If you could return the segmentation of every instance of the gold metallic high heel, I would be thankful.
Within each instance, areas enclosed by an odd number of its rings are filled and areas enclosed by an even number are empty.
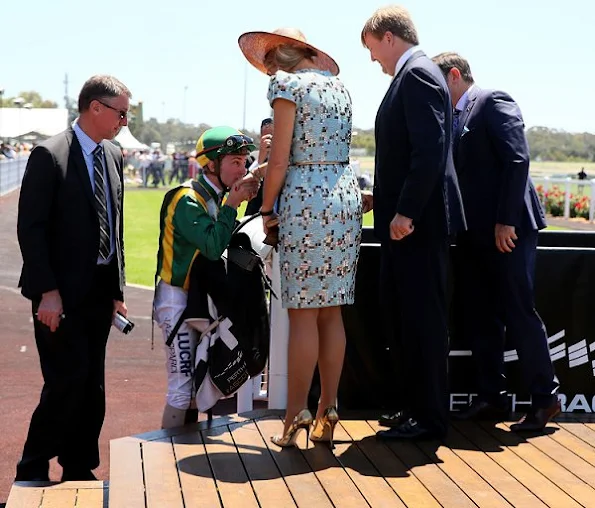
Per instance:
[[[296,415],[290,427],[284,435],[276,435],[271,437],[271,441],[275,444],[281,447],[288,447],[295,446],[296,439],[301,429],[306,429],[306,446],[307,446],[310,428],[313,421],[312,415],[308,409],[304,409]]]
[[[328,442],[331,449],[335,448],[334,447],[333,439],[335,427],[339,420],[339,417],[335,406],[328,406],[324,412],[322,418],[316,420],[310,439],[313,441]]]

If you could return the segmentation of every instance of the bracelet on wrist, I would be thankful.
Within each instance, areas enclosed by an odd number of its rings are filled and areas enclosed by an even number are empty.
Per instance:
[[[274,212],[274,210],[270,210],[266,211],[261,210],[260,214],[262,215],[260,216],[269,216],[273,214]]]

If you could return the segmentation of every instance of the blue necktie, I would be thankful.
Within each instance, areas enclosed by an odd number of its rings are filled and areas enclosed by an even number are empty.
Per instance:
[[[452,126],[453,130],[453,138],[456,134],[458,129],[461,111],[457,109],[455,109],[453,113],[453,122]]]

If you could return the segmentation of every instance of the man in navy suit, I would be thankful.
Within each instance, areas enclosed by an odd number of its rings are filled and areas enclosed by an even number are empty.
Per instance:
[[[460,284],[464,336],[470,342],[478,373],[478,397],[458,417],[464,419],[492,418],[505,415],[507,406],[503,356],[506,335],[516,348],[527,388],[532,395],[532,409],[514,426],[512,430],[540,430],[561,410],[556,394],[559,387],[550,358],[545,327],[534,306],[534,275],[538,230],[546,227],[544,212],[529,176],[529,151],[520,109],[509,95],[501,91],[483,90],[475,85],[468,62],[456,53],[443,53],[434,58],[447,80],[455,110],[454,133],[454,158],[468,221],[468,230],[458,236],[456,279]]]
[[[407,11],[397,5],[378,9],[366,23],[361,34],[362,43],[370,51],[371,59],[378,62],[385,73],[393,77],[376,117],[375,134],[376,142],[374,196],[364,196],[364,211],[374,207],[375,234],[381,242],[380,297],[387,341],[395,367],[395,403],[400,410],[393,415],[381,417],[379,422],[392,428],[376,435],[383,439],[414,439],[445,436],[448,424],[448,390],[447,375],[448,341],[446,301],[446,272],[449,235],[464,227],[464,217],[451,151],[451,131],[452,111],[449,92],[440,69],[419,49],[417,32]]]

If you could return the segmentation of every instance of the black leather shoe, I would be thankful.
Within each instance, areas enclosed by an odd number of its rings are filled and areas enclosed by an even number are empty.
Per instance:
[[[49,476],[47,475],[40,475],[34,476],[36,475],[30,476],[19,475],[17,476],[16,476],[14,481],[17,482],[49,482]]]
[[[511,425],[510,429],[515,432],[524,431],[543,431],[549,421],[561,412],[561,405],[560,401],[556,399],[551,405],[546,408],[542,408],[534,410],[526,414],[515,424]]]
[[[15,482],[25,481],[44,482],[49,482],[49,461],[36,461],[23,464],[22,462],[17,465],[16,471]]]
[[[379,417],[378,422],[380,425],[388,427],[395,427],[400,425],[406,422],[410,418],[405,411],[398,411],[390,414],[384,414]]]
[[[377,439],[386,440],[414,440],[433,439],[437,437],[436,434],[421,426],[416,420],[410,418],[403,423],[388,430],[382,431],[378,431],[376,435]]]
[[[503,421],[508,415],[508,408],[494,405],[487,402],[478,400],[471,403],[465,409],[452,413],[452,418],[456,420],[478,420]]]
[[[98,479],[95,476],[90,470],[80,469],[64,469],[61,480],[62,482],[69,481],[94,481]]]

